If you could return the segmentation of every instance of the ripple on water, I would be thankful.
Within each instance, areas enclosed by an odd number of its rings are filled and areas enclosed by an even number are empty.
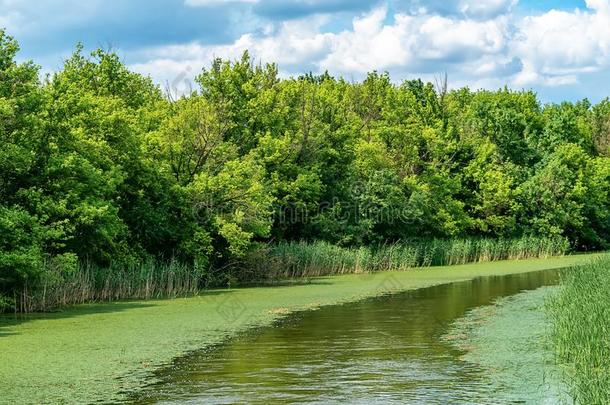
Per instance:
[[[172,365],[156,373],[157,383],[152,384],[142,393],[134,394],[133,403],[163,402],[222,403],[335,403],[344,402],[369,404],[374,403],[507,403],[506,398],[521,400],[510,396],[511,387],[495,383],[487,368],[490,364],[462,359],[471,353],[442,338],[456,321],[475,308],[491,304],[499,298],[557,283],[557,270],[508,276],[490,277],[435,287],[297,314],[276,325],[230,341],[214,350],[197,352],[176,360]]]

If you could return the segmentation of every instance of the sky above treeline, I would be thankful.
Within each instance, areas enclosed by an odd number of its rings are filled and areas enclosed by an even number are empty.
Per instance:
[[[595,102],[610,95],[610,0],[400,0],[367,1],[361,0],[0,0],[0,25],[21,44],[20,60],[33,59],[46,73],[58,70],[80,41],[88,50],[100,47],[115,49],[133,70],[150,76],[160,85],[186,83],[215,57],[236,58],[247,48],[256,61],[276,62],[282,75],[287,76],[310,72],[340,75],[350,80],[361,80],[370,70],[388,71],[395,81],[414,78],[429,80],[447,72],[450,86],[495,89],[506,85],[514,89],[534,89],[544,102],[573,101],[586,97]]]

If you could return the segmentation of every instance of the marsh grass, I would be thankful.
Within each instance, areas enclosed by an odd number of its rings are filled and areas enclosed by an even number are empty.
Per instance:
[[[299,279],[319,276],[352,273],[369,273],[387,270],[406,270],[414,267],[464,264],[474,262],[514,259],[541,258],[565,254],[570,246],[565,238],[540,238],[528,237],[516,239],[467,239],[445,240],[440,239],[409,241],[372,247],[344,248],[324,242],[307,243],[303,242],[281,243],[255,251],[234,267],[226,270],[223,281],[216,280],[214,285],[222,286],[292,279]],[[82,262],[76,271],[68,274],[54,275],[43,278],[35,290],[24,286],[18,296],[13,297],[16,312],[46,311],[75,304],[133,299],[169,298],[196,294],[200,289],[209,284],[210,269],[187,265],[176,260],[164,262],[150,260],[129,266],[114,266],[103,268]]]
[[[586,265],[573,268],[565,272],[562,278],[562,287],[557,295],[551,298],[547,304],[547,309],[552,321],[552,339],[554,344],[556,359],[564,371],[564,378],[576,403],[583,404],[610,404],[610,255],[606,255]]]
[[[124,299],[149,299],[182,296],[193,294],[199,292],[202,271],[174,260],[167,262],[160,262],[149,260],[144,262],[130,266],[112,267],[104,268],[85,263],[81,264],[76,272],[59,277],[49,277],[43,280],[42,285],[34,290],[29,290],[26,286],[16,300],[19,304],[18,311],[23,312],[47,311],[55,308],[90,302],[107,301],[112,301]]]
[[[280,243],[270,247],[264,252],[264,256],[253,257],[247,264],[253,273],[273,279],[307,277],[351,273],[364,273],[391,270],[400,271],[415,267],[453,265],[500,260],[514,260],[536,258],[543,258],[565,254],[569,249],[569,242],[563,237],[542,238],[534,237],[523,237],[515,239],[456,239],[448,240],[438,239],[405,241],[400,243],[384,244],[374,247],[344,248],[324,242],[309,243],[305,242]]]

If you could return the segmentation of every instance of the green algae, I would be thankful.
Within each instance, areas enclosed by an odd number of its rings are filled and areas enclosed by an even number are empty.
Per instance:
[[[435,267],[399,272],[383,272],[372,274],[355,274],[314,279],[306,284],[210,291],[195,297],[179,299],[83,305],[62,312],[19,318],[5,316],[0,318],[0,403],[67,403],[115,402],[127,399],[127,394],[151,383],[152,371],[169,364],[175,358],[189,352],[211,346],[252,328],[268,325],[292,312],[359,300],[368,297],[472,279],[480,276],[512,274],[571,266],[587,261],[590,256],[570,256],[547,259],[483,263],[446,267]]]
[[[497,300],[494,304],[473,309],[464,317],[456,321],[445,338],[464,351],[463,360],[475,364],[483,370],[490,387],[490,391],[495,392],[499,401],[505,403],[550,404],[573,403],[562,380],[560,371],[554,360],[552,345],[549,338],[551,324],[545,309],[546,301],[556,293],[559,287],[555,286],[547,286],[531,291],[527,291]]]

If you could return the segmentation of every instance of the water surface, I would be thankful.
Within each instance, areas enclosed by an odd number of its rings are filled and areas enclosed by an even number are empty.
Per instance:
[[[214,403],[363,403],[507,403],[498,387],[491,385],[488,371],[461,359],[464,352],[442,338],[454,320],[463,316],[470,309],[492,303],[495,299],[557,283],[557,269],[509,276],[489,277],[434,287],[296,314],[270,328],[266,328],[234,339],[211,350],[203,350],[175,360],[172,365],[156,372],[157,381],[132,398],[135,403],[173,402]],[[519,398],[516,402],[527,402],[529,398]]]

